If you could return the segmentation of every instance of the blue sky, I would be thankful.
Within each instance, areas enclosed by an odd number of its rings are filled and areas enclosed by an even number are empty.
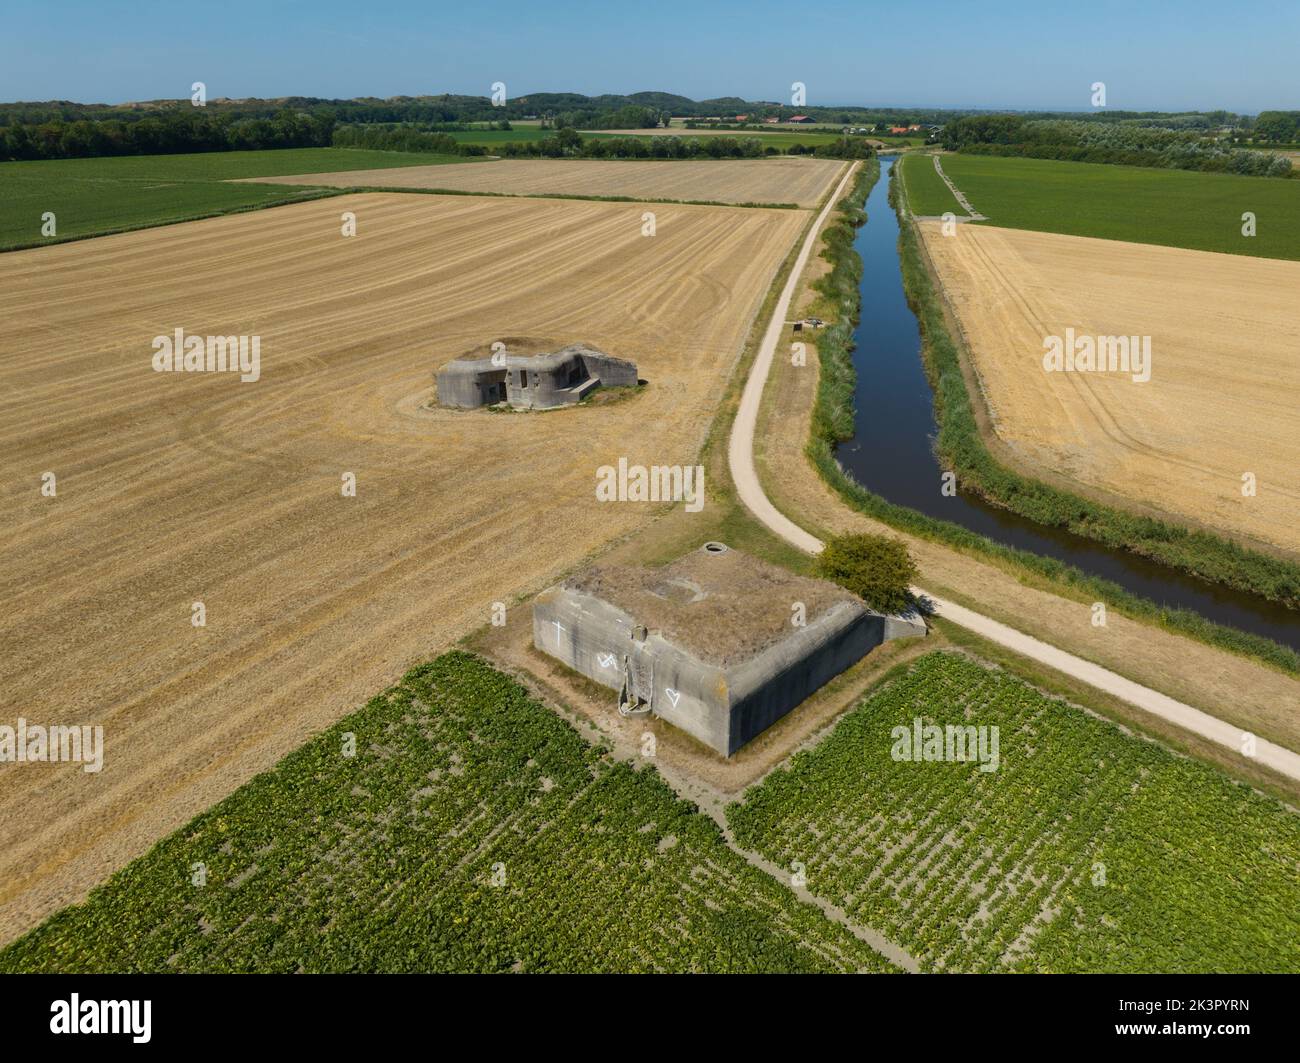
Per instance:
[[[1300,106],[1295,47],[1300,40],[1300,3],[1257,0],[1213,3],[1113,0],[960,3],[953,0],[750,2],[591,2],[587,0],[359,3],[316,0],[117,2],[110,0],[6,0],[0,30],[0,101],[62,99],[96,102],[188,97],[192,81],[205,81],[210,96],[383,96],[452,92],[489,95],[492,82],[504,81],[511,97],[533,91],[622,92],[656,89],[702,98],[725,95],[788,100],[792,81],[805,82],[808,103],[1087,110],[1092,82],[1103,81],[1111,108],[1169,110],[1223,108],[1244,112]]]

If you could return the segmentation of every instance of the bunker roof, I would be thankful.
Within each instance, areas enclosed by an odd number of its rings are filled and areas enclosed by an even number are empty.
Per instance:
[[[582,342],[575,342],[550,352],[532,353],[522,353],[511,349],[509,344],[503,352],[504,357],[494,363],[492,354],[481,355],[476,351],[453,359],[442,367],[443,371],[478,372],[522,367],[541,371],[562,368],[572,357],[586,354],[608,358],[604,351]]]
[[[634,566],[598,566],[585,570],[565,582],[564,587],[595,596],[622,610],[649,631],[655,631],[702,661],[725,667],[749,659],[793,633],[794,603],[802,602],[808,624],[841,602],[858,612],[867,611],[859,599],[831,582],[805,577],[718,544],[709,544],[659,569]]]

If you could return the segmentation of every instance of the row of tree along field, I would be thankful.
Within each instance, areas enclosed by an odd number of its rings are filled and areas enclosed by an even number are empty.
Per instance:
[[[0,160],[17,160],[169,154],[330,146],[335,124],[333,116],[284,109],[272,117],[238,117],[228,112],[211,113],[189,106],[126,120],[120,118],[56,120],[36,124],[16,123],[0,126]]]
[[[962,117],[946,125],[941,136],[944,148],[971,154],[1018,156],[1065,161],[1115,164],[1231,173],[1249,176],[1293,177],[1291,160],[1284,155],[1240,147],[1229,132],[1216,135],[1200,130],[1171,129],[1132,123],[1104,123],[1079,120],[1049,119],[1029,120],[1017,115],[981,115]],[[1270,119],[1264,130],[1288,140],[1295,136],[1295,124],[1279,126]]]
[[[210,94],[204,109],[241,118],[272,118],[286,109],[311,115],[325,114],[341,123],[415,122],[448,124],[491,123],[503,120],[545,120],[553,124],[585,128],[646,128],[665,124],[668,118],[719,120],[807,117],[818,123],[841,125],[941,124],[974,109],[832,107],[745,100],[735,96],[698,101],[677,94],[658,92],[588,96],[575,93],[534,93],[516,96],[506,85],[497,97],[448,94],[412,97],[337,99],[294,97],[231,100]],[[0,104],[0,125],[106,120],[135,121],[174,109],[191,110],[189,98],[117,105],[89,104],[61,101]]]
[[[872,157],[873,150],[865,137],[839,137],[816,145],[790,144],[783,149],[756,136],[678,137],[597,136],[585,137],[574,128],[561,128],[544,137],[487,145],[461,142],[447,132],[426,132],[410,126],[377,126],[351,125],[338,128],[333,133],[333,146],[377,150],[480,156],[490,153],[511,158],[580,158],[691,159],[756,158],[780,154],[807,155],[830,158],[857,159]]]

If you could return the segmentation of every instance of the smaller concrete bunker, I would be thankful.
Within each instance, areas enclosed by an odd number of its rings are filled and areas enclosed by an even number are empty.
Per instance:
[[[730,756],[879,644],[894,638],[925,634],[925,624],[919,616],[889,617],[871,611],[856,597],[831,582],[801,577],[718,543],[710,543],[660,569],[625,566],[594,567],[540,594],[533,605],[533,645],[582,674],[618,693],[618,710],[625,715],[652,713],[680,728],[723,755]]]
[[[517,409],[549,409],[577,403],[599,387],[635,386],[638,382],[636,363],[612,356],[586,343],[576,342],[551,352],[531,353],[510,353],[509,344],[495,352],[481,356],[462,356],[447,363],[434,373],[439,405],[463,408],[489,406],[504,402]]]

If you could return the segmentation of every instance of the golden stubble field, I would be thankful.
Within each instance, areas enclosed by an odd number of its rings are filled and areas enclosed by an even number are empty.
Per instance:
[[[471,628],[489,621],[492,604],[537,589],[651,515],[650,505],[597,502],[595,469],[625,456],[632,464],[693,464],[723,384],[778,267],[809,218],[803,211],[657,205],[657,235],[643,237],[640,204],[363,194],[0,256],[0,317],[7,325],[0,360],[0,497],[6,514],[0,541],[0,636],[6,651],[0,723],[103,725],[106,751],[101,774],[50,764],[0,765],[0,940],[7,940],[95,885],[135,855]],[[627,400],[539,414],[425,410],[435,365],[499,335],[584,340],[636,361],[648,387]],[[180,327],[188,333],[261,336],[261,377],[152,371],[152,339]],[[358,235],[340,236],[340,212],[356,212]],[[56,473],[57,496],[41,496],[44,472]],[[356,475],[356,497],[342,496],[343,473]],[[191,625],[193,603],[205,605],[206,627]]]
[[[847,164],[836,160],[784,157],[771,159],[703,161],[501,159],[488,161],[247,179],[256,183],[350,187],[420,188],[523,195],[621,196],[647,199],[733,203],[778,203],[812,207],[820,201]]]
[[[959,226],[955,236],[942,237],[938,222],[922,222],[925,243],[967,338],[999,438],[1028,469],[1045,468],[1079,483],[1224,533],[1300,553],[1300,485],[1295,478],[1300,462],[1300,263],[984,226]],[[1044,336],[1064,336],[1068,327],[1078,335],[1151,336],[1151,379],[1140,384],[1124,373],[1046,372],[1043,367]],[[1243,497],[1243,473],[1256,477],[1257,495]]]

